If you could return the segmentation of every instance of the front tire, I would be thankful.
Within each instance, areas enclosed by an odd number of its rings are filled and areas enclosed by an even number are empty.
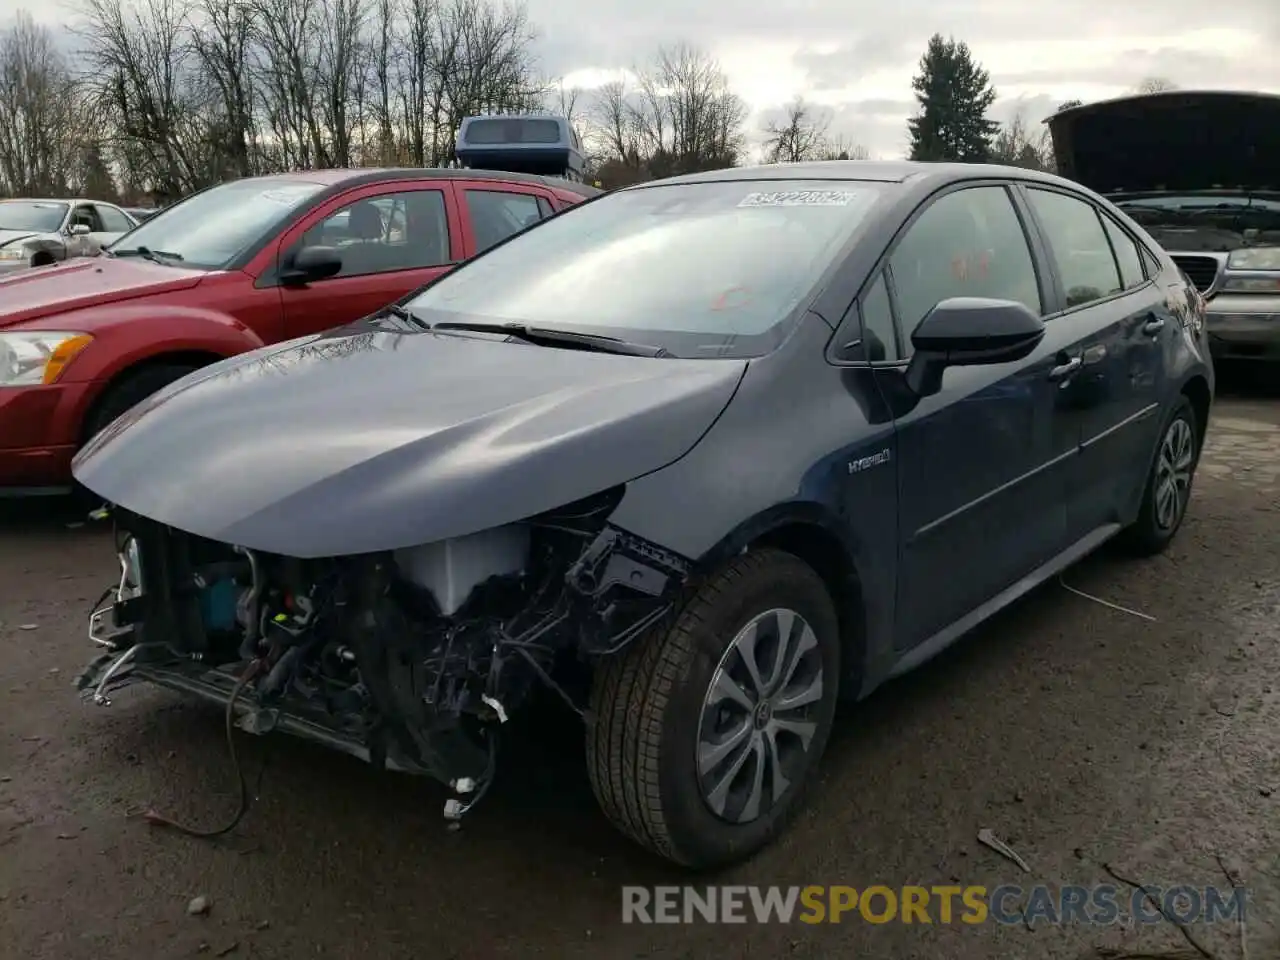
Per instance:
[[[598,667],[593,682],[587,738],[588,768],[593,790],[604,812],[620,831],[658,855],[691,868],[704,869],[742,861],[775,839],[795,812],[828,740],[838,697],[840,646],[837,615],[823,582],[810,567],[788,553],[769,549],[740,555],[699,586],[677,615]]]
[[[1201,446],[1198,423],[1193,406],[1187,396],[1181,396],[1169,414],[1163,426],[1155,457],[1145,481],[1142,503],[1136,521],[1123,531],[1120,543],[1136,556],[1152,556],[1163,552],[1172,541],[1183,521],[1188,507]]]
[[[153,394],[179,379],[195,371],[199,367],[183,364],[159,364],[142,368],[108,389],[87,419],[83,435],[82,446],[122,415]],[[77,483],[73,487],[72,496],[73,506],[79,512],[88,513],[102,506],[102,499]]]

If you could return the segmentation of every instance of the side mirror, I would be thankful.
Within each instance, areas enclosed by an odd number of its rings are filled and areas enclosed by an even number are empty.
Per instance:
[[[287,284],[303,284],[332,277],[341,271],[343,264],[342,257],[336,248],[325,246],[309,246],[301,249],[292,257],[292,261],[281,274],[281,282]]]
[[[72,236],[83,236],[88,235],[92,232],[91,228],[88,224],[80,223],[75,223],[70,226],[69,234]]]
[[[950,366],[991,365],[1016,361],[1025,358],[1039,345],[1045,334],[1044,322],[1026,305],[1015,301],[979,298],[950,298],[937,304],[923,320],[911,336],[914,352],[905,375],[909,387],[921,398],[940,391],[943,370]]]

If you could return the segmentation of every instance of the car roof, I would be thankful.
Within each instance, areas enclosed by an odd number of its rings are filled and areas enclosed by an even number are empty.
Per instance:
[[[10,198],[0,198],[0,202],[14,202],[60,204],[101,204],[119,207],[121,209],[128,209],[113,202],[83,198],[17,197]]]
[[[584,197],[594,196],[602,192],[597,188],[563,178],[506,171],[495,171],[479,169],[430,167],[432,168],[372,168],[311,170],[285,174],[276,174],[255,178],[267,182],[310,182],[331,187],[347,187],[403,180],[449,179],[487,180],[536,184],[559,190],[566,190]]]
[[[933,182],[936,186],[953,181],[979,179],[1021,179],[1068,185],[1078,190],[1079,186],[1054,175],[1019,167],[1005,165],[944,162],[857,160],[834,160],[793,163],[768,164],[695,173],[636,185],[625,189],[640,189],[656,184],[714,182],[819,180],[875,182],[882,183]]]

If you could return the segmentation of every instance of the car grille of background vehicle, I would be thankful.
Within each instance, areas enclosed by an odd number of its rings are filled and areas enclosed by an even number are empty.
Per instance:
[[[1172,258],[1179,267],[1183,270],[1199,291],[1205,292],[1212,286],[1217,276],[1219,268],[1219,262],[1216,258],[1207,256],[1183,256],[1179,255]]]

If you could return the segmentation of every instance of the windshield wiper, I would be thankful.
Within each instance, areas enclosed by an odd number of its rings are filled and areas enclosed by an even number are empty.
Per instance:
[[[388,316],[410,323],[422,329],[427,330],[431,329],[431,325],[405,307],[397,303],[394,303],[382,309],[381,314]]]
[[[107,251],[113,256],[125,257],[132,256],[139,256],[151,262],[160,263],[166,261],[180,261],[184,259],[180,254],[164,251],[154,251],[142,244],[134,248],[121,250],[111,249]]]
[[[657,358],[669,357],[670,353],[663,347],[631,342],[617,338],[574,331],[533,327],[522,323],[438,322],[428,328],[435,331],[446,331],[453,330],[504,334],[532,344],[571,345],[602,353]]]

